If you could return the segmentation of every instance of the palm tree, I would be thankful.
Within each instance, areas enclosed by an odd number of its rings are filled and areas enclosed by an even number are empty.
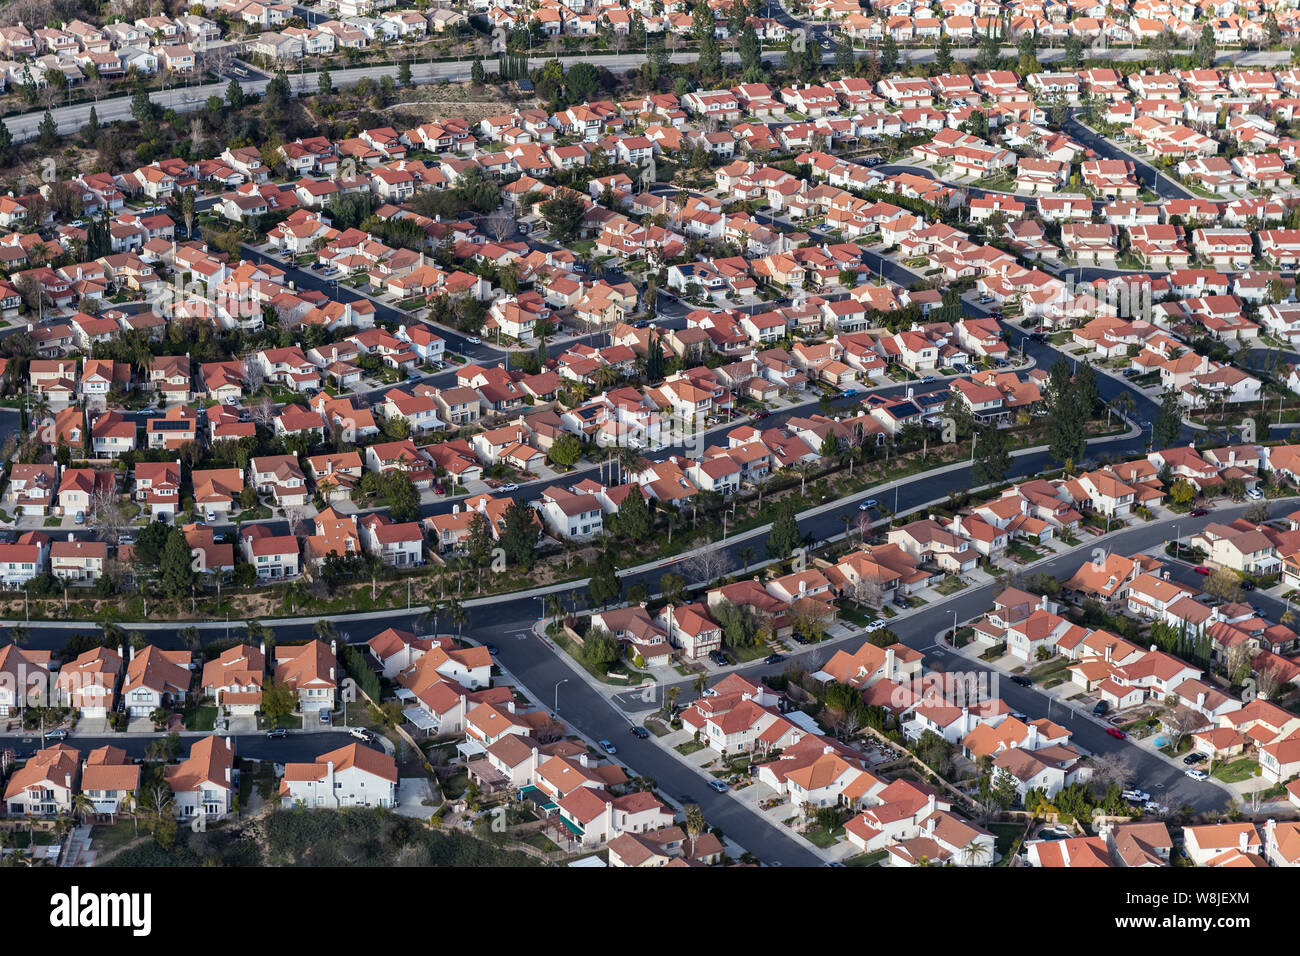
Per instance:
[[[81,817],[83,824],[95,811],[95,807],[94,803],[88,795],[84,793],[78,793],[73,796],[72,805],[73,813]]]
[[[697,695],[702,694],[707,685],[708,679],[707,673],[700,673],[695,678],[692,684],[694,690]]]
[[[804,497],[806,493],[806,482],[808,475],[812,472],[814,467],[812,462],[806,460],[802,460],[795,464],[795,471],[800,475],[801,481],[801,497]]]
[[[691,841],[693,851],[697,839],[706,830],[706,823],[701,808],[696,804],[687,804],[683,809],[685,816],[685,825],[687,833]]]
[[[630,474],[638,472],[644,467],[644,460],[642,455],[635,449],[629,446],[623,446],[618,453],[617,460],[621,468],[623,483],[627,483]]]
[[[463,630],[463,626],[469,621],[469,614],[459,600],[453,598],[448,604],[448,612],[451,623],[455,625],[457,629],[457,638],[460,639]]]
[[[130,815],[134,825],[136,837],[138,835],[138,817],[136,813],[138,801],[134,793],[126,792],[119,800],[117,808],[117,812]]]
[[[21,647],[27,644],[29,637],[29,631],[23,624],[15,625],[10,628],[10,638],[14,645]]]
[[[978,866],[988,859],[990,852],[988,845],[973,839],[960,850],[960,857],[967,866]]]
[[[329,643],[337,638],[337,629],[333,621],[323,618],[316,621],[312,628],[312,632],[315,637],[325,643]]]
[[[750,563],[756,555],[756,550],[752,547],[746,546],[738,549],[738,555],[741,559],[743,564],[742,574],[747,573]]]

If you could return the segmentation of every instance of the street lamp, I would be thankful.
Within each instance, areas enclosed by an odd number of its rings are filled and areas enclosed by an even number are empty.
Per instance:
[[[568,682],[568,678],[562,679],[555,684],[555,694],[554,709],[557,713],[559,712],[558,701],[558,691],[561,684]]]

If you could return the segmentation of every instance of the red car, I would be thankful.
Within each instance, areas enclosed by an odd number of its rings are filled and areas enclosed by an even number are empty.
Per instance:
[[[1204,566],[1198,566],[1194,569],[1196,573],[1204,575],[1208,575],[1212,574],[1212,570],[1208,567]]]
[[[1112,727],[1107,727],[1106,732],[1113,737],[1120,739],[1126,739],[1127,735],[1125,731]]]
[[[1205,508],[1196,508],[1191,511],[1190,514],[1191,517],[1197,517],[1206,515],[1210,512]]]

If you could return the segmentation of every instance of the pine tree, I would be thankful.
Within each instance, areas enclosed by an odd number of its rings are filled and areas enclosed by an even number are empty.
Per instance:
[[[771,528],[767,544],[768,557],[778,560],[788,559],[803,542],[794,513],[793,506],[788,499],[778,503],[776,516]]]
[[[236,78],[231,80],[226,89],[226,100],[227,104],[232,110],[236,110],[240,109],[244,106],[246,101],[244,92],[241,85]]]
[[[404,59],[399,62],[397,73],[397,84],[404,86],[410,85],[412,81],[412,68],[409,60]]]
[[[975,459],[972,468],[972,485],[976,486],[997,484],[1005,478],[1012,465],[1012,458],[1005,433],[994,424],[979,430],[976,438]]]
[[[319,73],[318,80],[318,93],[323,96],[331,94],[333,90],[332,77],[328,68],[322,68]]]
[[[951,43],[949,38],[946,33],[941,33],[936,49],[936,67],[940,73],[948,73],[952,70],[953,60],[951,53]]]
[[[897,71],[899,60],[899,53],[897,45],[892,35],[887,34],[882,42],[880,56],[880,68],[883,73],[891,74]]]
[[[58,131],[57,124],[48,108],[38,128],[38,145],[45,150],[49,150],[57,144],[58,138]]]
[[[476,58],[471,67],[471,81],[474,86],[482,86],[484,82],[484,69],[480,58]]]

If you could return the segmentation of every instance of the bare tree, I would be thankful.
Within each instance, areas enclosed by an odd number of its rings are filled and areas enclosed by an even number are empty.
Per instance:
[[[514,235],[516,228],[516,220],[513,213],[503,208],[496,210],[487,216],[484,222],[484,226],[489,235],[499,242]]]
[[[1242,595],[1241,580],[1237,575],[1230,570],[1221,567],[1208,577],[1205,583],[1205,591],[1215,597],[1226,602],[1235,602],[1240,600]]]
[[[111,487],[97,487],[89,498],[87,522],[95,529],[101,540],[115,545],[120,537],[132,524],[115,485]]]
[[[296,509],[290,509],[285,512],[285,517],[290,534],[296,537],[302,537],[307,531],[307,520],[303,512]]]
[[[862,578],[853,585],[851,595],[853,599],[859,603],[878,610],[882,606],[884,599],[884,591],[878,583],[869,579]]]
[[[687,573],[688,581],[695,584],[708,583],[726,574],[733,568],[734,562],[731,553],[719,544],[713,543],[702,548],[683,562],[683,570]]]
[[[1132,765],[1127,758],[1122,755],[1105,753],[1094,756],[1093,780],[1101,784],[1103,789],[1108,788],[1112,783],[1123,790],[1133,777],[1134,773]]]
[[[265,396],[263,399],[251,408],[250,413],[255,422],[266,427],[270,427],[276,416],[277,406],[269,396]]]
[[[1176,750],[1181,741],[1189,734],[1199,730],[1206,722],[1204,717],[1198,713],[1188,708],[1179,706],[1163,717],[1161,721],[1165,734],[1169,738],[1171,747]]]
[[[1282,682],[1282,675],[1280,666],[1275,663],[1268,663],[1258,669],[1256,673],[1256,682],[1258,697],[1265,699],[1272,699],[1281,686]]]
[[[253,356],[249,356],[243,362],[243,374],[246,390],[251,393],[258,391],[265,382],[265,374],[261,363]]]

